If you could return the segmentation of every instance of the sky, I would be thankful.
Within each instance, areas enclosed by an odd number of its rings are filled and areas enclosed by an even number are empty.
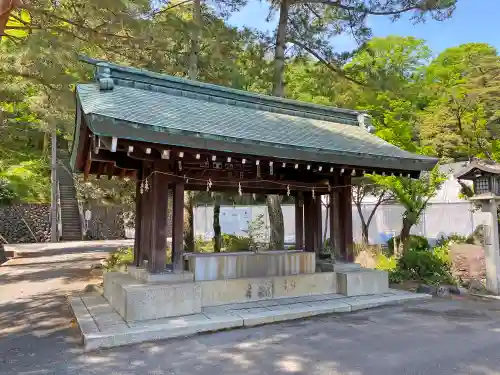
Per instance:
[[[373,31],[374,36],[384,36],[391,35],[412,36],[426,40],[433,53],[437,54],[447,48],[470,42],[483,42],[491,44],[500,51],[500,29],[499,25],[500,9],[500,0],[458,0],[457,8],[451,19],[442,22],[430,20],[423,24],[413,24],[406,16],[395,22],[385,17],[371,17],[368,22]],[[229,20],[230,24],[237,26],[249,26],[261,30],[270,31],[275,29],[276,21],[267,23],[268,7],[266,1],[249,0],[249,4],[238,13],[233,14]],[[355,43],[348,37],[340,37],[332,41],[338,53],[355,48]]]

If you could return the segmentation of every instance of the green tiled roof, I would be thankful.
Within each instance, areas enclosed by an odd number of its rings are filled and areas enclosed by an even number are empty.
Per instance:
[[[308,104],[284,99],[251,94],[239,91],[177,78],[148,73],[128,68],[113,68],[110,73],[115,85],[110,89],[104,91],[98,83],[77,85],[77,97],[90,128],[95,134],[142,140],[150,142],[287,159],[342,164],[354,166],[416,171],[430,169],[436,164],[436,159],[413,154],[400,149],[371,134],[357,124],[358,112]]]

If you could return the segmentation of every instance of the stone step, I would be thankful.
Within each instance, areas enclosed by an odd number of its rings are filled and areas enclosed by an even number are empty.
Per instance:
[[[423,301],[433,297],[429,295],[412,293],[392,290],[384,294],[349,298],[337,295],[323,295],[321,299],[314,300],[313,296],[303,297],[304,301],[300,303],[300,297],[291,299],[267,300],[267,307],[256,307],[247,303],[227,305],[203,309],[201,314],[126,323],[100,294],[88,294],[78,297],[70,297],[69,302],[83,337],[84,347],[87,351],[145,342],[189,336],[204,332],[212,332],[231,328],[248,327],[335,313],[346,313],[359,310],[413,301]]]

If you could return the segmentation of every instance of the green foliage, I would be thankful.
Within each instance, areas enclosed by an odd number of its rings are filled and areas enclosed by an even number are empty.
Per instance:
[[[442,246],[429,250],[419,250],[411,249],[406,252],[399,258],[392,256],[388,256],[382,253],[377,254],[376,263],[376,269],[384,270],[389,273],[389,281],[392,283],[400,283],[404,281],[417,281],[429,284],[447,283],[452,284],[456,283],[451,271],[451,260],[448,246]]]
[[[250,238],[245,236],[238,236],[224,233],[222,236],[223,238],[223,246],[226,252],[250,251]]]
[[[400,250],[405,251],[409,248],[410,231],[413,225],[418,223],[431,198],[435,196],[447,177],[439,171],[438,165],[433,170],[428,173],[423,173],[419,179],[414,179],[402,177],[374,175],[370,177],[380,186],[389,191],[393,194],[395,200],[403,206],[405,210],[402,216],[403,225],[400,235]]]
[[[17,164],[7,166],[5,170],[0,170],[0,178],[7,182],[6,184],[15,198],[27,202],[50,202],[50,186],[48,183],[50,175],[50,170],[47,161],[43,159],[33,159],[29,161],[24,161]]]
[[[395,198],[405,209],[404,217],[413,224],[418,223],[421,215],[427,206],[429,200],[435,196],[447,177],[447,176],[439,172],[438,165],[431,172],[427,173],[423,173],[419,179],[412,179],[403,177],[374,175],[370,177],[379,185],[392,192]]]
[[[430,245],[426,237],[422,236],[415,235],[411,235],[409,239],[409,249],[414,250],[421,251],[428,250],[430,249]],[[400,239],[400,235],[392,238],[387,241],[388,250],[389,254],[394,254],[395,250],[394,246],[395,242],[399,243]]]
[[[194,242],[195,252],[203,253],[208,252],[213,252],[213,245],[212,241],[207,241],[201,236],[196,236]]]
[[[398,265],[396,257],[392,256],[388,256],[380,252],[376,256],[376,269],[382,270],[388,272],[389,282],[395,284],[403,282],[403,276],[399,269],[398,270]]]
[[[10,203],[15,200],[17,196],[14,191],[11,187],[9,181],[5,178],[1,177],[0,180],[0,204],[5,204]]]
[[[262,249],[264,244],[265,235],[266,229],[262,213],[253,221],[249,222],[247,232],[248,236],[239,236],[225,233],[222,235],[223,239],[223,245],[226,251],[232,252],[243,251],[254,251]]]
[[[451,272],[451,262],[449,258],[449,250],[445,247],[441,247],[428,251],[421,251],[411,250],[404,253],[401,258],[398,259],[398,268],[403,276],[403,279],[421,281],[428,284],[449,283],[453,284],[455,281]]]
[[[41,163],[47,165],[48,148],[47,135],[56,127],[60,138],[71,140],[74,126],[74,84],[92,80],[92,68],[78,61],[78,56],[82,54],[179,76],[187,75],[190,39],[193,26],[190,4],[180,4],[170,10],[151,8],[165,5],[145,0],[105,1],[90,0],[83,5],[71,0],[65,0],[55,3],[45,0],[27,3],[25,11],[13,12],[5,30],[6,36],[0,39],[0,174],[7,178],[18,199],[30,202],[45,202],[49,200],[50,174],[40,168]],[[265,57],[267,46],[258,34],[248,29],[240,30],[226,24],[220,16],[243,5],[244,1],[228,0],[204,5],[202,10],[204,23],[200,41],[199,66],[199,80],[266,93],[267,70],[270,63]],[[78,190],[88,199],[96,199],[111,203],[129,201],[134,189],[124,189],[116,181],[93,180]],[[109,193],[110,186],[115,189]]]
[[[116,271],[133,263],[133,259],[134,253],[133,247],[123,247],[116,250],[109,254],[104,263],[104,267],[106,271]]]
[[[263,248],[265,240],[266,232],[267,229],[265,225],[264,218],[263,214],[259,214],[257,218],[249,222],[247,232],[249,240],[249,249],[254,251]]]
[[[438,239],[436,243],[436,247],[448,246],[450,243],[465,244],[474,244],[474,236],[472,235],[466,236],[454,233],[446,237],[442,236]]]
[[[117,271],[127,267],[127,266],[132,264],[134,261],[134,247],[122,247],[110,253],[104,262],[104,267],[106,271]],[[170,248],[166,248],[166,264],[171,263],[172,259],[172,253]]]

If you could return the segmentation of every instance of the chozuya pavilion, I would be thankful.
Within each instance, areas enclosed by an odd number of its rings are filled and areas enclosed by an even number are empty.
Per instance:
[[[330,241],[336,253],[343,254],[343,260],[352,261],[353,235],[351,201],[351,181],[365,173],[390,174],[418,177],[421,171],[433,168],[437,160],[404,151],[369,133],[367,116],[359,112],[257,94],[121,66],[101,61],[88,60],[95,68],[96,82],[76,85],[76,125],[72,156],[72,169],[85,175],[128,177],[136,183],[136,215],[134,265],[125,273],[106,273],[104,281],[104,297],[126,322],[196,314],[214,306],[309,295],[342,294],[349,296],[388,292],[388,278],[385,272],[361,269],[354,264],[337,263],[330,272],[316,272],[316,255],[321,247],[321,195],[330,195]],[[295,199],[295,216],[296,250],[206,254],[184,254],[183,249],[184,194],[186,190],[292,195]],[[166,265],[168,189],[173,192],[172,265]]]

